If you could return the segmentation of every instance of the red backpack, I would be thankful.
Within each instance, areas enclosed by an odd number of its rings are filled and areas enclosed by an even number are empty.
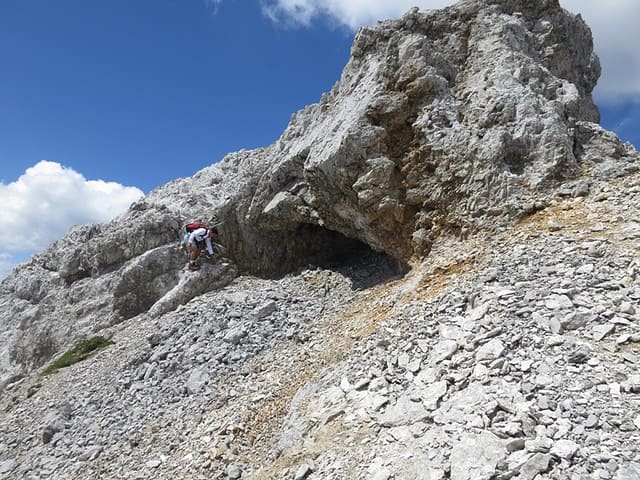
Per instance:
[[[186,232],[190,233],[197,229],[202,228],[208,229],[207,225],[203,222],[193,222],[188,224],[185,227]]]

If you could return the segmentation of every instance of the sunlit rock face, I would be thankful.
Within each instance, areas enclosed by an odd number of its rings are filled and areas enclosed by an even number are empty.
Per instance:
[[[321,263],[369,249],[388,255],[405,270],[430,253],[434,242],[443,236],[463,237],[479,230],[494,230],[545,207],[545,200],[557,185],[619,175],[637,169],[638,152],[598,126],[599,113],[590,95],[601,72],[589,30],[582,18],[564,11],[557,1],[466,1],[439,11],[412,10],[401,18],[358,31],[350,59],[334,88],[317,102],[296,113],[277,142],[264,148],[233,153],[190,178],[175,180],[153,191],[122,216],[105,225],[79,227],[13,272],[0,286],[0,385],[16,379],[75,341],[104,328],[148,312],[159,315],[231,281],[239,272],[275,277],[310,263]],[[178,247],[180,225],[194,219],[219,223],[228,266],[200,271],[207,280],[196,284],[184,276],[185,255]]]
[[[590,174],[609,174],[608,160],[632,161],[637,153],[598,128],[599,113],[590,96],[601,70],[594,52],[590,30],[581,18],[564,11],[557,1],[534,2],[512,1],[466,1],[444,10],[423,12],[414,9],[399,20],[360,30],[353,45],[351,58],[336,86],[317,103],[297,113],[280,139],[267,149],[242,155],[247,170],[254,173],[249,196],[244,192],[231,201],[224,217],[230,218],[240,241],[234,243],[247,267],[273,271],[272,257],[281,265],[298,255],[289,246],[309,239],[300,228],[312,224],[358,240],[405,263],[428,254],[434,240],[444,233],[459,234],[504,223],[535,210],[537,201],[557,182]],[[220,173],[219,180],[223,185],[227,174]],[[239,163],[235,157],[224,163]]]

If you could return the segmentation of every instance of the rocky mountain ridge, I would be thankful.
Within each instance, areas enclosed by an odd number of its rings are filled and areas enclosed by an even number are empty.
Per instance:
[[[411,10],[403,18],[359,31],[341,79],[318,103],[298,112],[275,145],[233,154],[193,176],[161,186],[110,224],[78,228],[18,269],[0,285],[0,399],[4,411],[0,436],[0,474],[10,478],[420,478],[431,479],[638,478],[639,381],[635,372],[638,358],[640,158],[634,148],[598,126],[598,111],[590,95],[600,73],[587,25],[553,0],[465,0],[440,11]],[[184,271],[184,255],[177,246],[176,230],[192,216],[220,222],[228,257],[195,273]],[[56,354],[94,333],[112,335],[115,344],[82,363],[42,379],[37,372]]]

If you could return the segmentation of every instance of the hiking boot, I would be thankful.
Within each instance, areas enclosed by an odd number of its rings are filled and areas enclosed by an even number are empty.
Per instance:
[[[190,263],[188,266],[189,270],[194,271],[198,270],[200,269],[200,265],[196,263]]]

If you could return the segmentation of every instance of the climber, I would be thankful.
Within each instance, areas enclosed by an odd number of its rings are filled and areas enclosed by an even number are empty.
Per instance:
[[[188,268],[193,271],[198,270],[200,266],[197,260],[203,247],[206,245],[208,253],[212,256],[215,254],[212,246],[212,241],[217,241],[219,233],[216,227],[208,227],[205,225],[198,222],[197,223],[187,224],[186,229],[187,233],[185,234],[184,241],[188,248],[189,256],[189,261]]]

